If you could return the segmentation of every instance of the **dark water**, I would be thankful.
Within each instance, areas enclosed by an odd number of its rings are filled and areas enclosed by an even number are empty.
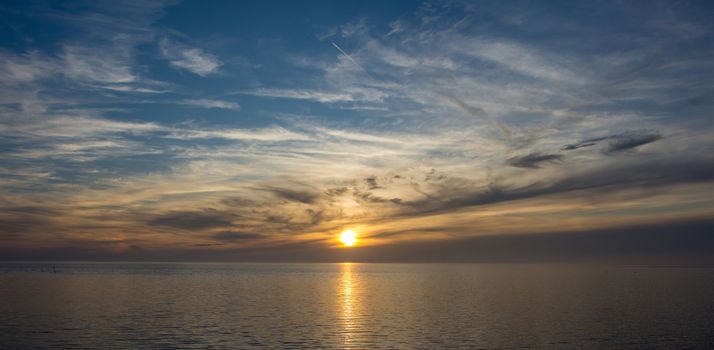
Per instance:
[[[646,349],[714,349],[714,269],[551,265],[433,265],[359,264],[199,264],[1,263],[0,274],[0,349],[82,348],[105,349],[212,348],[216,349],[257,348],[468,348],[505,349],[543,348]]]

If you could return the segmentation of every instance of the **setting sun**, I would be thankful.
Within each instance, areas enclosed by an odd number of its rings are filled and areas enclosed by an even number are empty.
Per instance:
[[[354,231],[350,230],[346,230],[341,233],[340,238],[340,242],[345,246],[349,247],[355,245],[357,241],[357,235]]]

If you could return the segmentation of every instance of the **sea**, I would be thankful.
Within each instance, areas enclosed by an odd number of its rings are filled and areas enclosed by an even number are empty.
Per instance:
[[[714,268],[698,267],[537,264],[449,264],[275,263],[136,263],[0,262],[0,349],[460,349],[714,349]]]

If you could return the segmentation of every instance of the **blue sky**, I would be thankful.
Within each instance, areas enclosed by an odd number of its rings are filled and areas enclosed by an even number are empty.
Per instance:
[[[357,251],[380,250],[385,257],[402,244],[423,244],[498,236],[593,231],[712,220],[714,75],[713,6],[707,2],[364,2],[101,2],[17,2],[0,4],[0,191],[2,250],[15,257],[208,257],[217,253],[229,259],[287,250],[286,260],[320,252],[339,260],[345,249],[336,248],[336,237],[343,229],[355,229],[363,239]]]

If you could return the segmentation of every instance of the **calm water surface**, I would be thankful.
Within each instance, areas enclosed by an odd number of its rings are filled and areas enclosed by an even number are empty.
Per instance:
[[[551,265],[301,264],[133,264],[111,263],[0,263],[0,349],[121,349],[144,348],[152,349],[319,348],[414,348],[517,349],[536,348],[635,349],[714,349],[714,269]]]

